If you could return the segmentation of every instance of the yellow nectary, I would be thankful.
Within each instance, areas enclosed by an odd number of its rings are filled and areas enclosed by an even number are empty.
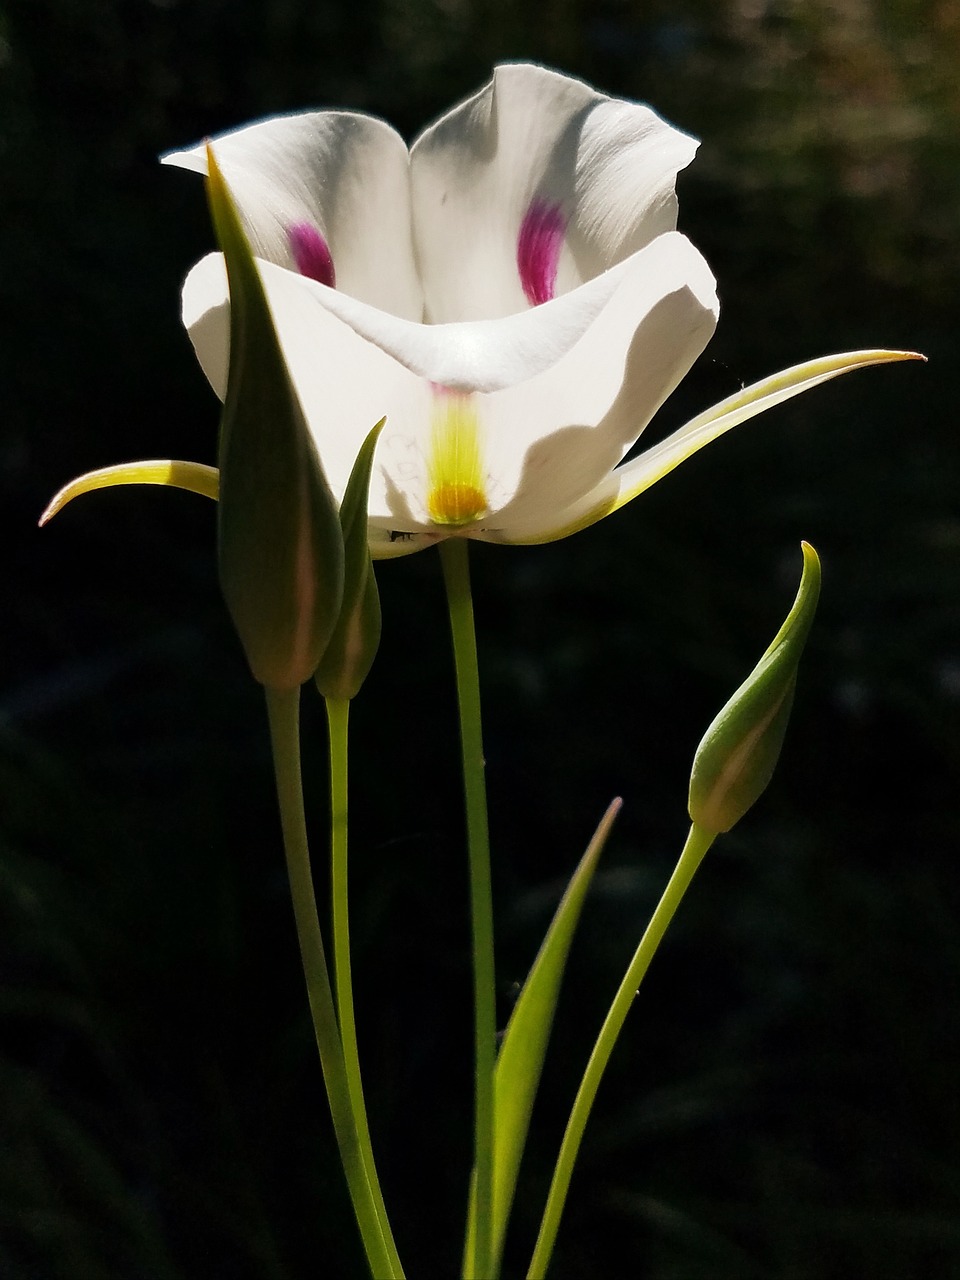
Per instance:
[[[481,518],[489,508],[485,490],[480,428],[475,406],[475,397],[470,393],[435,387],[435,405],[430,455],[428,465],[429,476],[428,513],[431,520],[438,524],[449,526],[464,526]]]

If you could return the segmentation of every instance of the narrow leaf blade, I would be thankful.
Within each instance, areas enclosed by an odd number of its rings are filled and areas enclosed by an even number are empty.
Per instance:
[[[344,547],[344,583],[342,603],[338,620],[314,677],[319,690],[324,697],[350,700],[358,693],[369,672],[379,646],[381,627],[380,601],[367,538],[367,517],[370,479],[376,446],[386,421],[384,417],[369,432],[355,460],[340,508],[340,518]]]
[[[494,1169],[493,1236],[495,1258],[500,1257],[533,1107],[566,963],[580,914],[600,856],[623,801],[617,798],[610,804],[567,887],[514,1008],[499,1051],[495,1073],[494,1108]]]

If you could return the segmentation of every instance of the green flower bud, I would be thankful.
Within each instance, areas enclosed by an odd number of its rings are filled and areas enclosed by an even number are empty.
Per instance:
[[[296,688],[315,673],[337,620],[343,589],[343,541],[337,509],[286,366],[260,276],[229,191],[208,146],[207,194],[217,238],[224,255],[230,291],[230,364],[220,432],[219,455],[220,486],[218,516],[220,582],[254,677],[267,687],[279,690]]]
[[[781,629],[755,669],[713,721],[700,744],[693,763],[688,804],[691,820],[704,831],[716,834],[730,830],[750,808],[766,788],[778,760],[793,701],[798,663],[815,615],[820,589],[820,562],[813,547],[802,542],[803,572],[796,600]]]
[[[340,509],[340,517],[344,546],[344,587],[342,603],[336,626],[315,675],[316,686],[325,698],[349,701],[357,694],[370,670],[379,645],[381,629],[380,603],[367,539],[367,512],[370,477],[375,448],[386,419],[382,419],[369,433],[355,461]]]

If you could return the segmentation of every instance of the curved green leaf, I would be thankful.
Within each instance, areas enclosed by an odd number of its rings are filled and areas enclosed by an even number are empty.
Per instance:
[[[495,1071],[494,1114],[493,1252],[498,1267],[521,1161],[566,962],[581,910],[600,856],[623,801],[618,798],[611,802],[567,887],[511,1015],[500,1048]],[[475,1203],[471,1195],[468,1243],[473,1235]]]

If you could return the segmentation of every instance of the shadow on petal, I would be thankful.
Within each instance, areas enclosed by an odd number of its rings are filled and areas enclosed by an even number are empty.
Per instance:
[[[681,288],[659,301],[639,324],[628,347],[620,389],[605,415],[595,424],[568,424],[535,441],[525,452],[514,496],[495,514],[495,524],[510,538],[514,528],[554,528],[562,511],[579,505],[616,467],[666,399],[684,377],[713,332],[715,320],[689,288]],[[590,370],[574,351],[570,354],[571,375],[590,376]]]

